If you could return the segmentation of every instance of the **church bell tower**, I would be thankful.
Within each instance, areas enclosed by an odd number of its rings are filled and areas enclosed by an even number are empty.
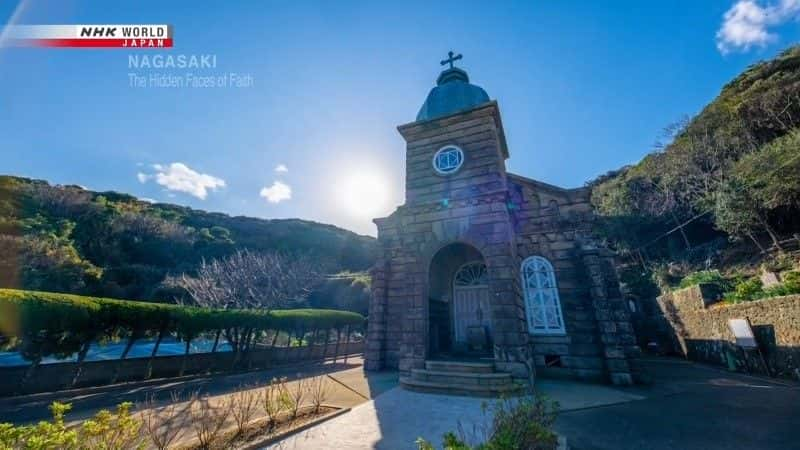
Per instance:
[[[425,361],[443,352],[456,352],[474,347],[466,336],[476,329],[484,329],[483,343],[476,346],[493,358],[498,369],[524,373],[524,365],[508,355],[519,353],[528,344],[519,289],[515,239],[509,211],[508,184],[505,162],[509,155],[498,106],[481,87],[472,84],[466,71],[453,65],[461,56],[450,52],[441,72],[413,122],[397,127],[406,142],[406,202],[387,218],[375,219],[382,254],[373,270],[373,298],[370,305],[368,346],[366,356],[367,369],[398,368],[403,374],[424,367]],[[469,265],[485,273],[474,276],[476,290],[461,302],[457,294],[462,291],[454,287],[459,269]]]

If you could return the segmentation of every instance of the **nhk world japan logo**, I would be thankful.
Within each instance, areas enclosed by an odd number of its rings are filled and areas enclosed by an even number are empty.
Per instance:
[[[119,25],[115,24],[87,24],[85,25],[15,25],[5,27],[0,40],[5,45],[17,47],[93,48],[173,48],[172,26],[160,24]]]

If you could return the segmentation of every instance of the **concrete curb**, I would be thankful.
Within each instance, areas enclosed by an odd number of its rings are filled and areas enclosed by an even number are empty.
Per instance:
[[[348,407],[334,411],[281,434],[266,437],[264,439],[252,442],[239,448],[242,450],[257,450],[268,446],[311,428],[322,423],[349,412],[352,408]]]

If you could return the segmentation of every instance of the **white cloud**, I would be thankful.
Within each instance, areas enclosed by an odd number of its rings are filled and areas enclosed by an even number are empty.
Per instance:
[[[206,199],[209,190],[214,191],[226,185],[224,180],[214,176],[197,172],[180,162],[175,162],[168,165],[155,164],[151,167],[156,171],[153,174],[137,173],[137,178],[141,183],[145,183],[150,180],[155,180],[156,183],[171,191],[177,191],[187,193],[201,199]]]
[[[281,173],[285,173],[289,171],[286,165],[284,164],[278,164],[274,169],[275,172]]]
[[[800,17],[800,0],[780,0],[776,3],[763,3],[758,0],[738,0],[724,15],[722,24],[716,35],[718,50],[724,54],[734,51],[747,51],[754,47],[763,47],[777,39],[776,35],[770,32],[770,28],[775,27]]]
[[[154,199],[145,197],[141,197],[138,199],[144,202],[150,203],[153,204],[158,202]]]
[[[282,201],[291,199],[292,191],[290,186],[280,181],[274,181],[272,186],[262,188],[259,195],[271,203],[278,203]]]

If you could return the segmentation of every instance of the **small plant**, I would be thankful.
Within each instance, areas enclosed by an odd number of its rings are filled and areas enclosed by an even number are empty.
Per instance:
[[[308,379],[300,377],[295,381],[295,389],[288,389],[291,401],[289,408],[290,413],[293,420],[297,418],[298,414],[306,395]]]
[[[232,409],[231,413],[234,419],[237,430],[237,436],[241,436],[245,435],[248,426],[255,415],[258,406],[261,401],[259,391],[255,389],[240,386],[240,390],[231,395]]]
[[[118,405],[114,413],[107,410],[101,410],[91,419],[84,422],[80,434],[81,446],[87,448],[95,450],[140,449],[145,447],[140,431],[142,426],[142,422],[133,418],[130,411],[133,404],[129,402],[124,402]]]
[[[724,289],[728,289],[728,282],[718,270],[706,270],[702,271],[692,272],[682,279],[679,285],[680,288],[684,288],[702,283],[715,284]]]
[[[443,437],[442,450],[515,450],[519,449],[534,450],[551,450],[557,445],[557,436],[551,430],[558,412],[558,404],[535,393],[531,395],[515,399],[503,399],[496,402],[491,406],[484,404],[482,408],[487,423],[473,425],[473,439],[468,439],[461,425],[459,425],[459,434],[448,432]],[[416,442],[418,450],[435,450],[434,445],[422,438],[418,438]],[[469,440],[481,442],[472,447],[468,444]]]
[[[773,272],[779,272],[784,271],[791,270],[796,263],[796,261],[790,254],[786,253],[779,253],[779,254],[769,259],[762,264],[761,268],[766,271]]]
[[[0,448],[7,449],[77,449],[79,440],[77,430],[68,430],[65,425],[64,418],[65,414],[71,409],[71,405],[57,402],[53,402],[49,407],[53,418],[51,422],[42,421],[35,425],[17,426],[6,423],[0,424]]]
[[[554,448],[556,441],[556,436],[551,430],[557,414],[558,405],[541,396],[531,396],[515,400],[505,400],[496,403],[493,409],[494,415],[492,428],[493,432],[489,441],[498,449],[507,449],[522,448],[534,450]]]
[[[800,293],[800,272],[786,272],[781,274],[782,282],[779,284],[764,289],[764,297],[775,297],[796,294]]]
[[[278,417],[282,412],[290,409],[292,404],[292,399],[286,387],[286,378],[274,378],[264,389],[261,398],[263,408],[269,422],[269,427],[274,427]]]
[[[800,293],[800,271],[791,271],[789,272],[785,272],[781,274],[782,283],[790,293]]]
[[[735,303],[754,300],[764,296],[763,286],[761,280],[756,277],[745,279],[735,284],[733,292],[726,293],[725,298]]]
[[[154,394],[149,395],[141,408],[142,412],[143,432],[150,440],[153,446],[159,450],[165,450],[176,440],[181,431],[185,427],[189,416],[187,410],[191,411],[192,402],[183,405],[179,391],[173,391],[170,395],[170,402],[166,406],[159,408],[156,398]]]
[[[208,397],[197,398],[197,393],[194,393],[192,401],[191,416],[192,424],[198,443],[200,449],[207,450],[212,448],[219,443],[225,423],[232,409],[233,403],[230,396],[226,398],[217,406],[212,405]]]
[[[307,385],[311,402],[314,408],[314,414],[319,413],[321,406],[327,399],[330,393],[326,375],[322,375],[309,380]]]
[[[49,406],[53,417],[51,422],[42,421],[35,425],[16,426],[6,423],[0,424],[0,449],[52,450],[93,449],[91,450],[142,449],[146,446],[139,432],[143,424],[131,414],[131,402],[120,403],[115,412],[103,410],[90,419],[85,421],[81,426],[70,429],[66,427],[64,417],[72,405],[54,402]]]
[[[732,292],[728,292],[723,295],[727,302],[737,303],[767,298],[796,294],[800,294],[800,272],[793,271],[781,273],[782,282],[776,285],[765,288],[759,278],[755,277],[742,280],[736,283]]]

